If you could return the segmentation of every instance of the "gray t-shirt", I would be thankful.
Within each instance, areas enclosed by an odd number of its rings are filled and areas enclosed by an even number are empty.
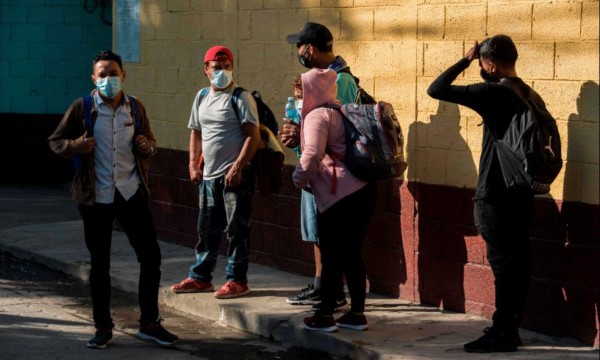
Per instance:
[[[210,90],[201,101],[201,90],[197,94],[192,107],[188,128],[202,132],[202,151],[204,159],[203,179],[210,180],[225,175],[239,156],[246,138],[242,130],[242,124],[249,123],[259,126],[259,120],[256,104],[251,94],[247,91],[243,91],[238,98],[237,104],[239,119],[234,110],[232,102],[232,94],[234,89],[238,85],[234,85],[223,91],[216,91]]]

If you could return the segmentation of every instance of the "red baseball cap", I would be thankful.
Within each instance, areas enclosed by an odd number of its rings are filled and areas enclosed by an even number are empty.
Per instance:
[[[205,64],[210,61],[217,61],[223,56],[224,56],[232,62],[234,61],[233,53],[226,47],[225,46],[217,45],[219,46],[214,46],[208,49],[204,58],[204,62]],[[221,53],[225,55],[218,55],[216,54]]]

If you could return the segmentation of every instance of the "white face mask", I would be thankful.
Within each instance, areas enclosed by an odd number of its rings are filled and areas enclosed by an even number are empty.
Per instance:
[[[233,72],[229,70],[214,70],[213,72],[212,70],[212,75],[211,84],[217,88],[219,89],[223,89],[230,85],[232,81],[233,76]]]
[[[295,107],[299,115],[301,116],[301,112],[302,110],[303,100],[301,99],[295,101]]]

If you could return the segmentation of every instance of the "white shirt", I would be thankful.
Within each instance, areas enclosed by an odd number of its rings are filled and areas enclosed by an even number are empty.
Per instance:
[[[129,99],[123,91],[124,102],[115,110],[101,98],[97,92],[94,96],[94,100],[97,111],[97,117],[94,127],[94,136],[96,140],[96,145],[94,149],[94,161],[96,180],[95,184],[96,202],[107,204],[114,202],[115,187],[127,201],[136,193],[141,180],[136,168],[136,161],[133,153],[135,124],[131,114]]]

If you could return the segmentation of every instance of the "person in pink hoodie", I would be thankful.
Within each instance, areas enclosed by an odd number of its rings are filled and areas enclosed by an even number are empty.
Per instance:
[[[318,205],[317,221],[322,257],[322,307],[311,316],[304,319],[305,329],[332,332],[339,327],[365,331],[368,327],[364,314],[365,298],[366,271],[362,256],[362,246],[370,220],[375,208],[376,190],[374,183],[368,183],[353,176],[343,163],[329,154],[344,155],[346,147],[343,118],[339,110],[340,102],[336,99],[337,89],[337,73],[330,69],[313,69],[302,75],[303,101],[301,115],[303,120],[301,124],[301,145],[302,156],[292,175],[295,186],[312,192]],[[336,284],[344,274],[351,299],[351,306],[349,311],[335,321],[333,317],[336,298]]]

